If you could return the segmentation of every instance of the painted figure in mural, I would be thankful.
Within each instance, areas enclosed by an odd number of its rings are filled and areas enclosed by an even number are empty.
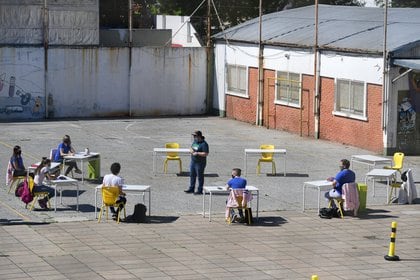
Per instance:
[[[15,92],[15,82],[16,78],[13,76],[10,77],[9,88],[9,97],[13,97]]]
[[[415,127],[416,113],[409,99],[410,98],[404,97],[406,98],[403,98],[398,110],[399,112],[399,116],[400,128],[401,132],[407,132],[415,130]]]

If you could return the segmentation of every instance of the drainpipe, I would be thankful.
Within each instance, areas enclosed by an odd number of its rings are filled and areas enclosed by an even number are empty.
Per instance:
[[[257,102],[256,123],[257,126],[262,126],[263,124],[263,106],[264,102],[263,98],[264,76],[263,62],[264,62],[263,50],[262,37],[262,0],[260,0],[259,3],[259,46],[258,67],[258,85]]]
[[[211,113],[212,107],[213,107],[212,100],[212,65],[211,60],[212,62],[211,41],[211,0],[208,0],[207,5],[207,21],[206,42],[206,95],[206,110],[207,114]]]
[[[44,0],[43,11],[43,36],[44,58],[44,86],[45,114],[45,118],[48,119],[49,117],[49,102],[47,84],[48,86],[48,41],[49,37],[48,26],[49,22],[48,15],[48,7],[47,0]]]
[[[388,135],[387,131],[388,127],[388,108],[389,104],[388,100],[389,95],[388,72],[389,71],[388,66],[387,40],[387,26],[388,4],[388,0],[385,0],[384,17],[384,30],[383,53],[383,73],[382,96],[382,129],[383,133],[384,153],[386,156],[388,153],[388,138],[387,140]]]
[[[319,139],[320,130],[319,125],[320,127],[320,102],[319,81],[319,77],[320,73],[319,69],[318,50],[318,0],[315,0],[315,31],[314,54],[314,80],[315,78],[314,85],[314,120],[315,120],[314,127],[314,138]]]
[[[132,102],[131,97],[132,99],[131,90],[131,77],[132,57],[132,0],[128,0],[129,9],[128,10],[129,38],[128,44],[129,52],[129,59],[128,78],[128,84],[129,104],[129,115],[131,118],[132,114]]]

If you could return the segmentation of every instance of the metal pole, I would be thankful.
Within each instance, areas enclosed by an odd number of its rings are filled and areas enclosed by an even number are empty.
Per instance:
[[[211,113],[212,105],[212,95],[211,97],[212,89],[211,91],[212,82],[211,80],[213,76],[212,75],[212,65],[211,60],[212,62],[211,45],[211,5],[212,1],[208,0],[207,3],[207,22],[206,43],[206,66],[207,71],[206,80],[206,109],[207,113]]]
[[[257,102],[256,123],[256,125],[261,126],[263,125],[263,106],[264,102],[263,98],[264,76],[264,71],[263,66],[264,68],[263,46],[262,41],[262,0],[260,0],[259,3],[259,46],[258,67],[258,83]]]
[[[49,107],[48,88],[48,53],[49,37],[49,33],[48,29],[49,21],[48,5],[47,0],[44,0],[43,13],[43,35],[44,57],[44,86],[45,114],[45,118],[49,118]]]
[[[128,10],[129,38],[128,46],[129,50],[129,60],[128,77],[129,79],[128,84],[129,104],[129,115],[131,118],[132,114],[132,103],[131,98],[132,100],[131,87],[131,77],[132,55],[132,0],[128,0],[129,9]]]
[[[314,53],[314,121],[315,119],[314,128],[314,137],[319,140],[320,112],[320,103],[319,82],[319,78],[318,55],[318,20],[319,22],[318,15],[318,0],[315,0],[315,30]]]
[[[388,4],[388,0],[385,0],[384,15],[384,26],[383,53],[383,75],[382,96],[383,103],[382,108],[382,129],[385,135],[386,133],[387,124],[388,98],[387,76],[387,24]]]

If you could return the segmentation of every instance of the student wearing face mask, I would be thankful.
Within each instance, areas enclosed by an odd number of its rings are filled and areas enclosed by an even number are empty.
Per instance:
[[[58,162],[63,163],[64,156],[69,155],[71,155],[70,156],[75,154],[75,150],[73,148],[71,144],[71,140],[69,135],[65,135],[62,141],[63,142],[58,145],[56,154],[54,156],[54,162]],[[76,173],[81,174],[82,172],[78,167],[75,161],[67,161],[66,164],[68,166],[66,170],[64,175],[66,176],[70,173],[72,169],[76,169],[75,170]]]
[[[201,195],[203,190],[204,180],[204,172],[206,165],[206,159],[209,153],[209,147],[201,131],[195,131],[193,134],[194,140],[191,146],[190,153],[191,153],[190,174],[190,185],[188,189],[183,191],[186,193],[193,193],[197,195]],[[194,192],[196,182],[198,176],[198,187],[196,192]]]
[[[327,180],[332,182],[333,187],[334,188],[329,191],[325,193],[325,198],[329,201],[333,198],[340,198],[342,194],[342,186],[347,183],[351,183],[355,182],[356,178],[355,177],[355,173],[351,170],[349,169],[350,165],[350,162],[346,159],[342,159],[339,166],[340,170],[336,175],[337,176],[333,177],[327,178]],[[334,200],[332,200],[332,207],[336,209],[336,205],[334,204]]]

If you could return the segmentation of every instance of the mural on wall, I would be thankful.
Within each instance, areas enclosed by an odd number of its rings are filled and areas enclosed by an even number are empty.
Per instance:
[[[44,99],[41,95],[41,92],[30,92],[23,88],[19,84],[19,80],[12,74],[4,73],[0,73],[0,118],[40,118],[44,116]]]
[[[420,107],[420,72],[414,72],[414,71],[408,74],[409,90],[407,91],[398,91],[398,121],[397,146],[398,150],[410,155],[420,154],[420,121],[416,119],[418,115],[416,112]]]

